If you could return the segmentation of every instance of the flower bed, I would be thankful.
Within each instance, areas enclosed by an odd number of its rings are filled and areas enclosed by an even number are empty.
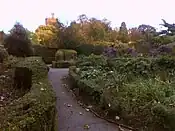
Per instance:
[[[171,57],[149,58],[127,58],[107,59],[102,56],[88,56],[90,57],[85,57],[79,60],[76,67],[70,67],[69,73],[73,84],[72,88],[79,88],[79,95],[85,96],[84,94],[89,97],[89,101],[102,109],[106,112],[107,110],[107,115],[114,119],[118,118],[123,122],[139,130],[148,131],[153,131],[157,130],[162,131],[171,131],[175,130],[173,122],[175,118],[174,116],[175,88],[174,78],[175,74],[175,59]]]

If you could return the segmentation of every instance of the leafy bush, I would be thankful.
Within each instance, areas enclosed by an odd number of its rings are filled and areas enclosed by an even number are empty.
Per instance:
[[[10,35],[7,36],[4,41],[4,47],[8,49],[7,50],[10,55],[13,55],[19,57],[24,57],[31,56],[33,53],[33,49],[32,51],[31,44],[30,39],[29,39],[25,29],[23,26],[18,23],[17,24],[16,23],[12,29],[11,28]]]
[[[78,45],[75,49],[79,55],[80,54],[87,55],[87,56],[95,52],[93,52],[94,48],[94,45],[90,44],[80,44],[82,45]]]
[[[98,55],[102,55],[106,46],[102,45],[95,45],[94,48],[93,54]]]
[[[157,130],[166,131],[171,131],[175,130],[175,127],[172,121],[174,121],[175,117],[174,112],[174,103],[175,87],[174,83],[175,73],[175,58],[163,56],[164,57],[150,58],[136,57],[124,58],[108,59],[102,56],[96,56],[92,55],[88,57],[80,57],[75,68],[70,67],[70,72],[71,79],[75,82],[78,87],[80,91],[80,95],[84,96],[88,96],[89,100],[95,102],[96,106],[102,107],[106,110],[108,110],[108,116],[112,113],[111,117],[115,120],[115,116],[121,116],[119,117],[130,125],[144,131],[153,131]]]
[[[170,36],[166,35],[164,36],[160,36],[154,37],[153,41],[154,43],[158,43],[159,45],[163,45],[168,44],[174,42],[175,42],[175,36]]]

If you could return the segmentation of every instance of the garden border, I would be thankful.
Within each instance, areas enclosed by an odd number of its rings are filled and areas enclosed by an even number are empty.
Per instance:
[[[33,73],[32,78],[32,85],[31,90],[22,97],[19,98],[15,100],[9,105],[3,108],[5,109],[0,113],[7,113],[4,117],[4,121],[2,125],[0,125],[0,130],[5,131],[31,131],[29,130],[36,131],[56,131],[57,121],[56,115],[57,117],[56,102],[56,96],[48,79],[47,74],[48,74],[47,67],[44,62],[43,62],[41,57],[26,57],[28,58],[24,58],[24,61],[20,61],[14,66],[17,67],[27,67],[32,70]]]
[[[76,68],[76,66],[70,66],[69,69],[69,78],[71,82],[71,84],[73,87],[74,88],[70,87],[72,88],[66,87],[70,90],[74,90],[72,89],[79,88],[80,90],[80,87],[83,88],[82,85],[87,86],[85,87],[90,87],[84,83],[80,81],[78,81],[78,76],[75,72]],[[108,118],[106,118],[102,116],[98,113],[92,108],[87,108],[89,107],[85,104],[79,103],[83,108],[89,109],[89,111],[93,113],[95,116],[105,120],[111,123],[118,125],[120,127],[122,127],[133,131],[137,131],[138,130],[131,127],[118,122]],[[73,93],[73,94],[76,99],[76,96],[74,92]]]

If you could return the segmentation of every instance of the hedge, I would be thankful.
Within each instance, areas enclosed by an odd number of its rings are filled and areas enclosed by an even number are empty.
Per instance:
[[[1,108],[0,115],[1,117],[2,115],[0,129],[2,131],[53,131],[57,129],[55,129],[56,109],[56,96],[53,90],[52,89],[50,82],[48,80],[47,71],[47,67],[44,62],[43,62],[41,57],[28,57],[26,58],[20,58],[23,59],[19,61],[12,67],[27,67],[32,70],[32,83],[33,83],[30,91],[23,96],[15,100],[10,104],[3,108]]]
[[[69,68],[69,67],[74,65],[77,63],[73,60],[65,61],[63,60],[59,60],[61,61],[52,61],[52,67],[55,68]]]
[[[34,49],[34,56],[38,56],[42,57],[45,63],[47,64],[51,64],[53,60],[54,62],[55,58],[55,54],[57,50],[57,48],[49,48],[45,46],[37,44],[33,44],[35,45],[32,45]]]
[[[103,45],[99,45],[87,44],[82,44],[78,46],[74,49],[76,50],[78,54],[85,55],[87,56],[92,54],[99,55],[103,53],[104,52],[104,48],[107,47]]]
[[[65,61],[74,59],[75,60],[77,56],[77,52],[75,50],[67,49],[60,49],[56,52],[55,56],[55,60],[57,61],[61,60],[65,60]]]

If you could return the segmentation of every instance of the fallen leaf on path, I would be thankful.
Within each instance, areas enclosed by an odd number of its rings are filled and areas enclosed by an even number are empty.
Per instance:
[[[89,129],[91,127],[89,125],[85,124],[84,127],[84,129]]]
[[[46,89],[42,88],[40,90],[42,91]]]
[[[69,104],[66,106],[71,107],[73,106]]]
[[[90,106],[89,104],[88,108],[92,108],[91,104]]]
[[[5,97],[1,96],[0,99],[3,100],[4,100]]]
[[[125,131],[123,128],[122,129],[120,125],[119,127],[119,131]]]
[[[121,118],[119,116],[115,116],[115,119],[118,120]]]
[[[62,85],[63,87],[67,87],[69,85],[63,84]]]
[[[43,83],[41,82],[37,83],[41,85]]]
[[[89,112],[89,109],[86,108],[86,111]]]

